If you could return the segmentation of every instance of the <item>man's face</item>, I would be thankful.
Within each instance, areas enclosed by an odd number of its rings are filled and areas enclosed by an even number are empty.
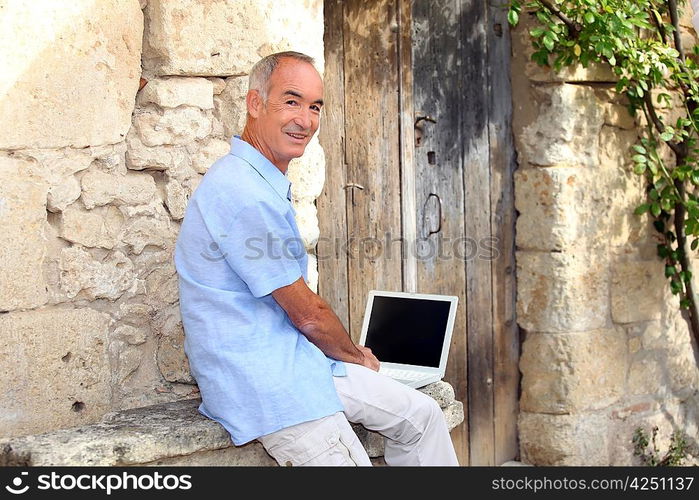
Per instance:
[[[277,167],[286,170],[286,166],[291,159],[302,156],[307,145],[318,128],[323,96],[323,83],[318,73],[311,64],[286,57],[280,61],[270,77],[266,104],[260,107],[257,119],[258,140],[264,151],[262,151]]]

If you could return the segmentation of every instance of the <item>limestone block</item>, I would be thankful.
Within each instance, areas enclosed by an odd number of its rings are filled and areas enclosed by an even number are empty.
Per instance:
[[[59,233],[63,239],[88,247],[98,247],[108,249],[114,248],[117,242],[124,223],[124,218],[119,210],[113,206],[96,207],[92,210],[85,210],[78,204],[73,204],[62,212],[60,216]]]
[[[520,412],[518,422],[521,458],[524,463],[540,466],[603,466],[610,465],[609,454],[609,433],[610,419],[602,413],[582,413],[567,415],[552,415],[536,413]]]
[[[106,353],[106,340],[109,316],[88,308],[78,309],[57,309],[53,308],[26,312],[13,312],[0,316],[0,358],[13,361],[0,364],[0,425],[3,437],[8,437],[94,422],[102,416],[110,404],[109,366]]]
[[[130,173],[126,175],[112,175],[99,170],[90,170],[84,174],[81,181],[82,189],[82,201],[87,209],[109,204],[124,205],[136,205],[148,203],[157,196],[155,182],[151,175],[144,173]]]
[[[315,254],[311,253],[308,253],[307,276],[308,278],[307,283],[309,287],[314,293],[318,293],[318,282],[319,278],[318,267],[318,260]]]
[[[317,58],[322,68],[323,47],[323,2],[319,0],[278,2],[271,0],[250,0],[207,2],[199,0],[183,0],[175,3],[163,0],[150,0],[144,11],[146,20],[143,62],[145,70],[161,75],[229,76],[246,74],[259,58],[280,50],[294,49]]]
[[[226,85],[226,80],[222,78],[214,77],[207,78],[212,82],[213,86],[213,93],[214,95],[218,95],[225,89]]]
[[[0,441],[0,466],[59,466],[170,465],[249,465],[262,466],[275,464],[257,441],[238,447],[232,445],[229,435],[220,424],[201,415],[197,410],[201,399],[185,399],[179,401],[114,412],[106,415],[101,423],[36,435],[29,435]],[[355,429],[362,444],[371,457],[383,452],[383,437],[355,424]],[[454,401],[443,408],[449,429],[464,420],[462,402]]]
[[[671,347],[665,365],[668,378],[673,393],[681,397],[686,398],[693,394],[699,386],[699,368],[696,363],[693,351],[692,342],[688,342]]]
[[[160,372],[165,380],[172,382],[191,384],[195,383],[190,371],[188,360],[184,352],[184,332],[179,312],[176,308],[170,308],[161,312],[153,321],[153,328],[158,340],[157,362]]]
[[[519,249],[552,251],[571,247],[583,243],[590,248],[606,244],[610,221],[607,215],[612,204],[605,190],[605,178],[598,169],[586,169],[567,167],[547,168],[538,167],[516,170],[515,175],[515,205],[520,214],[516,222],[516,231],[517,245]]]
[[[166,145],[151,147],[145,146],[133,128],[127,136],[127,143],[128,147],[126,155],[126,163],[128,168],[134,170],[141,170],[148,169],[161,171],[182,169],[187,168],[192,164],[188,153],[183,147]]]
[[[144,351],[141,345],[131,345],[120,342],[115,342],[118,347],[118,351],[115,374],[117,385],[122,386],[126,380],[138,370],[144,358]]]
[[[134,127],[144,145],[152,146],[186,144],[196,140],[206,138],[212,131],[212,119],[210,114],[198,108],[187,106],[182,106],[175,109],[164,108],[161,113],[154,109],[148,108],[135,114],[133,120]]]
[[[657,355],[657,353],[652,352],[636,353],[630,364],[626,391],[630,395],[664,395],[667,391],[668,383],[663,365]]]
[[[175,108],[182,105],[197,107],[201,109],[213,109],[213,84],[210,80],[203,78],[166,77],[149,80],[145,87],[141,90],[138,96],[138,100],[139,104],[144,105],[151,103],[166,108]]]
[[[309,143],[302,157],[292,160],[289,165],[288,173],[288,177],[292,185],[292,190],[294,199],[311,203],[321,194],[324,185],[325,175],[325,161],[324,152],[318,141],[317,134]]]
[[[205,174],[208,169],[215,161],[229,153],[231,148],[230,144],[227,140],[223,140],[214,138],[209,138],[204,144],[192,151],[192,165],[195,171],[199,174]]]
[[[664,452],[669,449],[670,437],[675,428],[685,428],[683,424],[679,422],[678,414],[673,415],[666,411],[653,411],[656,405],[652,405],[648,411],[633,412],[624,419],[615,423],[611,430],[610,449],[611,463],[616,466],[639,466],[643,465],[640,458],[634,455],[633,435],[636,429],[641,427],[650,438],[652,434],[652,427],[657,426],[659,431],[656,437],[656,446]],[[644,403],[639,403],[640,407]]]
[[[96,260],[86,251],[79,247],[75,246],[64,249],[61,254],[60,270],[61,268],[60,284],[61,288],[70,298],[75,297],[82,292],[84,297],[89,300],[94,300],[98,298],[117,299],[132,288],[135,284],[135,278],[132,262],[120,251],[114,252],[101,261]]]
[[[306,250],[310,251],[315,247],[320,236],[316,206],[310,203],[296,203],[295,208],[296,213],[295,217],[299,230],[301,236],[304,242]]]
[[[534,165],[547,166],[557,165],[584,166],[596,166],[599,162],[599,133],[604,120],[604,108],[597,98],[593,89],[585,86],[565,84],[531,88],[531,96],[538,109],[538,115],[522,128],[519,149],[523,156],[520,160]]]
[[[178,181],[172,179],[165,185],[165,203],[171,215],[174,220],[180,220],[184,218],[184,216],[188,200],[189,194]]]
[[[160,248],[167,248],[173,246],[177,236],[175,229],[169,220],[150,217],[137,217],[128,221],[121,238],[123,242],[130,246],[132,252],[136,254],[140,254],[146,246],[151,245]]]
[[[79,198],[81,194],[81,189],[80,182],[73,176],[65,178],[61,183],[51,186],[48,192],[47,201],[47,209],[51,212],[60,212],[66,209],[71,204]]]
[[[663,292],[666,287],[664,272],[664,264],[661,260],[635,262],[618,262],[612,265],[611,278],[611,311],[613,321],[617,323],[629,323],[650,320],[660,319],[663,306]]]
[[[520,405],[522,411],[556,414],[574,413],[586,410],[604,408],[616,402],[623,394],[627,363],[626,335],[622,328],[584,332],[555,334],[537,333],[528,334],[524,343],[520,366],[522,374],[522,394]]]
[[[220,94],[214,97],[215,109],[215,115],[222,124],[226,138],[242,134],[244,128],[247,112],[246,99],[248,84],[247,77],[233,77],[225,79],[225,87]]]
[[[637,216],[634,212],[635,208],[646,201],[645,179],[633,172],[631,159],[633,155],[631,148],[637,141],[637,132],[633,130],[622,130],[608,126],[603,126],[600,135],[600,168],[597,172],[599,179],[598,183],[589,187],[598,192],[603,192],[609,201],[606,212],[608,217],[609,225],[606,229],[608,234],[609,242],[612,246],[637,245],[642,241],[650,239],[652,230],[648,216]],[[594,216],[599,217],[604,215],[598,212]]]
[[[0,83],[3,97],[0,101],[0,114],[7,125],[0,136],[0,149],[53,148],[68,146],[79,148],[95,145],[116,143],[123,140],[129,127],[141,70],[141,45],[143,29],[143,17],[138,0],[125,0],[117,3],[104,0],[44,1],[3,3],[3,28],[0,32],[0,52],[3,62]]]
[[[46,303],[48,299],[43,271],[44,259],[47,251],[45,233],[48,184],[42,179],[29,175],[27,171],[35,165],[35,161],[16,158],[9,156],[0,156],[0,220],[2,220],[2,235],[0,239],[0,260],[3,270],[0,274],[0,311],[37,307]]]
[[[517,306],[517,315],[520,326],[528,331],[547,332],[565,332],[594,330],[606,327],[609,321],[609,280],[606,259],[591,252],[575,252],[547,253],[518,251],[516,255],[518,283]]]
[[[174,265],[174,258],[169,258],[166,264],[157,267],[151,270],[146,279],[146,288],[148,297],[154,301],[162,303],[173,304],[179,300],[178,281],[178,277]]]
[[[122,341],[130,345],[140,345],[146,342],[147,336],[146,330],[143,328],[139,328],[129,325],[124,324],[117,327],[113,333],[114,338]]]
[[[636,125],[634,116],[629,113],[627,106],[613,103],[608,103],[604,105],[604,124],[623,129],[634,129]]]

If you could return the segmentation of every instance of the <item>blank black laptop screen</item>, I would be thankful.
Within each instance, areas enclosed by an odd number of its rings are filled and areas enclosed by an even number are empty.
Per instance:
[[[414,298],[375,296],[367,330],[367,334],[364,344],[370,348],[379,361],[433,367],[438,369],[448,320],[450,307],[450,301],[431,300]]]

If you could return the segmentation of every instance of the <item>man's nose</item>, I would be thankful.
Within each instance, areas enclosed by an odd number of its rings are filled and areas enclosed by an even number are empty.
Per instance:
[[[312,127],[312,122],[313,118],[310,110],[306,109],[301,109],[297,114],[295,120],[298,125],[307,130]]]

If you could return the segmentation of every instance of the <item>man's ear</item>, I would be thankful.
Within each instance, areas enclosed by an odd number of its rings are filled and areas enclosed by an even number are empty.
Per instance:
[[[256,118],[260,115],[261,108],[264,104],[262,98],[262,97],[258,91],[253,89],[248,91],[246,98],[247,111],[251,117]]]

